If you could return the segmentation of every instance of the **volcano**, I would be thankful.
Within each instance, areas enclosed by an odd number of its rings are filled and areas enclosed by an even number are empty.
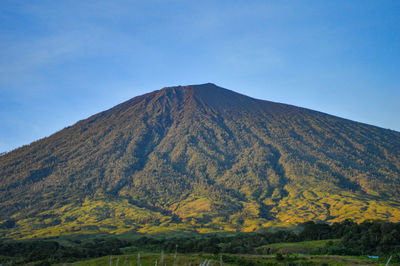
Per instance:
[[[0,235],[13,238],[99,232],[119,233],[128,231],[153,233],[174,230],[207,232],[218,231],[255,231],[267,226],[293,225],[307,220],[333,222],[351,219],[360,222],[367,219],[379,219],[400,222],[400,133],[295,106],[256,99],[208,83],[199,85],[167,87],[129,100],[108,110],[92,116],[43,139],[0,156]]]

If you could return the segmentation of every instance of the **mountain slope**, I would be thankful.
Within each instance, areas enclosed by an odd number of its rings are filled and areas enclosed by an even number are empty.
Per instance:
[[[358,220],[373,218],[400,221],[400,133],[343,119],[298,107],[254,99],[210,84],[205,85],[170,87],[137,97],[73,125],[49,137],[20,148],[0,157],[0,215],[4,234],[11,236],[53,235],[61,233],[106,231],[115,232],[134,230],[149,232],[179,228],[198,231],[219,230],[255,230],[267,225],[294,223],[311,219],[331,222],[351,218]]]

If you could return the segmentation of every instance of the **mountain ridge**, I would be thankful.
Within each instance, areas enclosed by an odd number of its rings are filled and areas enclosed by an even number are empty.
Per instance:
[[[81,121],[50,136],[0,157],[0,216],[16,221],[15,226],[2,232],[8,236],[29,236],[92,231],[120,232],[130,230],[149,232],[175,229],[205,231],[235,230],[251,231],[270,225],[292,224],[312,219],[331,222],[352,218],[359,221],[370,218],[376,218],[396,221],[400,220],[400,151],[400,133],[294,106],[256,99],[208,83],[200,85],[167,87],[131,99]]]

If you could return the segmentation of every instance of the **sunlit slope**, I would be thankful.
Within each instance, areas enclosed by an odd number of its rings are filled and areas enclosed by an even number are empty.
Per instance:
[[[55,134],[0,157],[0,217],[4,234],[16,236],[20,234],[28,236],[77,232],[119,232],[132,230],[147,232],[181,229],[202,231],[229,230],[251,231],[267,225],[289,224],[309,220],[339,221],[348,218],[360,220],[372,218],[400,221],[400,133],[343,119],[318,112],[288,105],[258,100],[209,84],[194,86],[170,87],[134,98],[111,109],[93,116]]]

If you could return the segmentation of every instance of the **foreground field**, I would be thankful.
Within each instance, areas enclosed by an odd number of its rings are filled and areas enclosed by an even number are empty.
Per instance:
[[[359,224],[349,221],[330,225],[321,223],[309,222],[299,225],[298,230],[274,230],[252,233],[229,232],[214,234],[185,233],[177,231],[173,234],[128,234],[114,235],[106,234],[61,236],[43,239],[28,239],[22,240],[0,239],[0,264],[7,265],[63,265],[68,262],[73,265],[201,265],[271,265],[357,265],[384,265],[388,258],[392,256],[391,265],[400,265],[400,225],[381,221],[370,221]],[[381,257],[378,259],[368,259],[369,255]]]
[[[314,251],[319,248],[324,248],[338,242],[340,239],[328,239],[326,240],[304,241],[300,242],[288,243],[275,243],[262,246],[255,249],[257,254],[273,254],[277,253],[286,254],[296,253],[305,254],[313,254]]]
[[[178,254],[175,258],[175,254],[165,254],[163,261],[161,254],[137,254],[133,255],[107,256],[90,260],[82,261],[70,264],[60,264],[58,265],[85,266],[110,265],[117,266],[130,265],[134,266],[139,265],[145,266],[150,265],[203,265],[223,265],[227,266],[234,265],[248,266],[253,265],[337,265],[379,265],[383,263],[376,260],[361,257],[339,256],[320,256],[294,255],[278,257],[275,255],[229,255],[225,254],[220,256],[216,255],[192,254]]]

